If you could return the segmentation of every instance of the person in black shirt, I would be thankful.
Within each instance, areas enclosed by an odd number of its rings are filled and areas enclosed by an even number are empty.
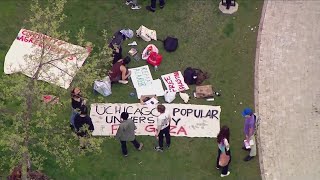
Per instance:
[[[86,106],[82,106],[80,112],[80,114],[77,114],[75,117],[75,122],[74,120],[75,126],[76,134],[81,137],[87,137],[89,135],[88,133],[93,131],[94,129],[94,127],[91,119],[88,115],[87,107]],[[87,128],[85,126],[86,124]]]
[[[72,130],[75,128],[74,121],[75,116],[80,113],[80,108],[85,105],[86,102],[81,95],[81,91],[80,88],[77,87],[75,88],[71,91],[71,97],[72,113],[70,119],[70,126]]]

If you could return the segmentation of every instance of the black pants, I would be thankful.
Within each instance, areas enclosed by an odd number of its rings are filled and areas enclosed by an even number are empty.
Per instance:
[[[230,159],[227,165],[223,167],[222,168],[221,174],[226,175],[228,171],[229,165],[231,162],[231,154],[230,150],[225,153],[230,156]],[[218,147],[218,154],[217,158],[216,165],[217,168],[221,168],[220,164],[219,166],[219,161],[221,153],[221,151]]]
[[[154,11],[156,8],[156,1],[158,0],[151,0],[151,7]],[[165,5],[165,1],[163,0],[159,0],[160,6],[164,6]]]
[[[120,141],[121,145],[121,147],[123,155],[127,155],[128,153],[126,143],[126,141]],[[138,148],[139,150],[140,144],[136,139],[135,139],[132,141],[131,142],[137,150]]]
[[[171,141],[170,132],[170,124],[169,126],[162,130],[161,129],[158,136],[159,140],[159,146],[162,150],[163,148],[163,138],[165,135],[166,141],[167,146],[170,146]]]

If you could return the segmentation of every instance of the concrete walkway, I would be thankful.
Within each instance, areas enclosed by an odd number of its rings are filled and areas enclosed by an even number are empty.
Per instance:
[[[301,1],[293,0],[270,0],[265,2],[263,15],[261,20],[260,31],[258,38],[255,75],[255,96],[256,110],[260,117],[259,142],[260,159],[262,178],[266,180],[315,180],[320,179],[320,0],[305,0]]]

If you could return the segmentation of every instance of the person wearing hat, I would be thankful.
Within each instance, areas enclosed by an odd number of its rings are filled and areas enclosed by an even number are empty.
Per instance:
[[[244,158],[244,161],[249,161],[256,156],[256,145],[254,133],[255,133],[255,128],[256,118],[254,114],[253,113],[252,109],[248,108],[245,108],[242,113],[242,115],[245,119],[244,127],[245,141],[249,143],[250,145],[250,149],[242,148],[245,150],[250,150],[250,152],[248,156]]]
[[[108,75],[110,78],[111,82],[117,82],[122,84],[126,84],[129,82],[127,81],[128,77],[132,74],[131,73],[127,68],[126,65],[132,60],[128,56],[123,59],[118,60],[112,67],[110,71],[109,69]]]
[[[121,144],[122,153],[126,158],[128,155],[128,153],[126,143],[128,141],[132,142],[132,143],[137,150],[141,151],[143,146],[143,144],[138,142],[136,139],[135,134],[136,127],[132,119],[128,119],[129,115],[127,112],[122,112],[121,115],[121,119],[122,121],[117,131],[115,138],[119,140]]]

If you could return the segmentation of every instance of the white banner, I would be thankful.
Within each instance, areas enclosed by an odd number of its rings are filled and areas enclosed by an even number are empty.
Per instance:
[[[39,73],[39,80],[41,80],[55,84],[66,89],[69,87],[77,71],[82,65],[90,53],[85,48],[68,43],[48,36],[43,34],[24,29],[21,29],[6,55],[4,65],[4,70],[5,74],[10,74],[20,72],[30,77],[33,77],[41,63],[43,64]]]
[[[163,80],[165,85],[170,92],[181,92],[189,89],[188,85],[184,82],[184,78],[181,72],[179,71],[164,75],[161,76]]]
[[[93,136],[113,136],[116,134],[120,121],[120,114],[125,111],[129,113],[129,118],[132,118],[135,123],[137,128],[136,135],[147,135],[154,136],[155,132],[157,117],[159,114],[156,109],[156,106],[152,107],[138,104],[92,104],[90,115],[95,129],[93,132]],[[171,121],[170,132],[172,136],[199,137],[216,137],[220,129],[220,116],[221,110],[220,106],[212,106],[188,104],[164,104],[166,108],[171,114],[172,119]]]

